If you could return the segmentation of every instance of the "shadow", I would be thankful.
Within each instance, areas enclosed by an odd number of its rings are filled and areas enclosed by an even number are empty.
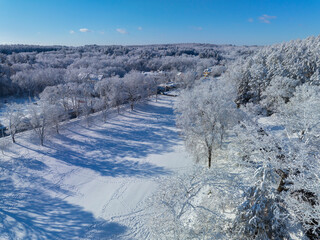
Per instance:
[[[120,122],[118,118],[110,119],[106,125],[102,124],[101,126],[92,124],[90,128],[79,124],[72,125],[72,128],[65,130],[63,134],[56,135],[47,140],[45,144],[48,151],[30,149],[42,154],[73,165],[93,170],[99,173],[103,176],[113,176],[111,177],[125,176],[148,177],[153,176],[170,174],[170,171],[162,167],[149,163],[132,160],[132,158],[140,159],[146,157],[150,154],[160,154],[170,152],[180,139],[175,127],[175,121],[172,108],[150,105],[137,106],[136,111],[128,112],[121,116]]]
[[[269,127],[270,131],[283,131],[285,128],[282,126],[271,126]]]
[[[126,227],[116,223],[97,219],[90,213],[83,210],[80,206],[72,205],[66,201],[48,194],[48,189],[52,190],[56,193],[68,193],[68,192],[40,177],[37,177],[27,172],[25,168],[10,166],[15,164],[15,160],[8,163],[0,162],[0,166],[1,176],[7,176],[0,179],[0,239],[52,239],[56,240],[69,239],[80,239],[90,235],[90,239],[121,239],[121,236],[127,231]]]
[[[28,158],[24,157],[21,157],[17,158],[13,158],[16,164],[15,165],[16,168],[17,166],[38,171],[43,171],[49,168],[48,167],[45,163],[44,163],[35,159]]]

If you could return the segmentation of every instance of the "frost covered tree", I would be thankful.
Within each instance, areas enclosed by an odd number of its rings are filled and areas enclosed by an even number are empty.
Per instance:
[[[277,77],[287,78],[293,80],[290,84],[292,83],[297,86],[310,82],[313,86],[319,84],[318,70],[320,65],[318,53],[319,47],[320,36],[316,37],[312,37],[302,40],[297,40],[265,47],[260,49],[250,57],[237,60],[234,64],[233,69],[237,68],[241,71],[237,71],[238,93],[238,97],[237,99],[239,104],[245,104],[249,102],[257,103],[262,100],[261,95],[266,89],[274,78]],[[288,88],[290,94],[291,90],[292,89]],[[272,83],[274,86],[275,82]]]
[[[11,104],[7,104],[6,109],[6,118],[8,125],[8,131],[11,137],[13,143],[17,142],[16,141],[15,136],[17,132],[19,132],[21,126],[23,115],[21,105],[13,103]]]
[[[254,186],[248,188],[244,194],[244,201],[237,209],[236,216],[232,223],[232,227],[230,230],[230,235],[231,239],[255,239],[259,240],[280,239],[286,239],[289,237],[288,230],[288,216],[287,212],[283,206],[282,201],[279,195],[278,190],[279,176],[270,164],[266,164],[256,170],[254,183]]]
[[[47,111],[49,111],[48,121],[48,125],[54,127],[57,134],[59,134],[59,131],[61,122],[68,118],[67,117],[67,116],[62,105],[58,103],[54,104],[48,104],[47,107],[48,107]]]
[[[54,104],[59,103],[63,106],[65,112],[69,112],[67,111],[70,110],[71,106],[70,105],[71,100],[69,97],[68,84],[59,84],[55,86],[50,86],[45,88],[43,92],[40,94],[39,95],[40,99],[46,101],[50,104]]]
[[[194,84],[196,79],[197,73],[195,72],[190,71],[183,73],[181,77],[179,77],[181,78],[177,80],[182,84],[182,87],[187,88],[191,88]]]
[[[112,92],[111,94],[112,88],[111,81],[108,79],[103,79],[95,84],[95,93],[96,91],[99,95],[99,98],[95,103],[94,109],[101,110],[102,112],[104,122],[106,122],[107,118],[107,113],[111,105],[111,100]]]
[[[284,104],[288,102],[293,95],[295,90],[295,88],[299,83],[299,81],[294,79],[286,78],[288,77],[275,76],[275,77],[271,79],[270,83],[262,93],[262,97],[261,104],[264,107],[271,113],[277,112],[280,111]]]
[[[286,189],[283,193],[285,201],[285,206],[291,217],[293,222],[302,226],[303,231],[309,239],[315,240],[320,238],[320,186],[320,154],[317,148],[308,146],[306,143],[296,142],[294,149],[294,155],[291,159],[285,185]]]
[[[145,77],[143,74],[136,72],[132,72],[124,76],[124,87],[123,89],[127,99],[129,101],[131,110],[135,109],[134,108],[135,103],[147,97],[148,93],[147,89],[144,88],[145,82]]]
[[[198,166],[186,173],[177,175],[173,177],[161,179],[161,183],[159,189],[147,200],[145,209],[143,215],[141,229],[146,230],[148,236],[138,236],[142,239],[230,239],[226,234],[228,223],[231,221],[229,209],[232,209],[240,196],[237,189],[241,183],[240,179],[235,175],[228,173],[229,170],[227,165],[223,165],[209,169],[205,167]]]
[[[110,96],[110,106],[118,108],[117,109],[118,114],[120,113],[120,109],[121,105],[125,102],[126,98],[126,95],[124,91],[124,82],[121,78],[115,77],[114,77],[110,79],[111,90],[109,94]]]
[[[290,154],[290,162],[286,163],[288,172],[285,179],[287,191],[286,192],[286,202],[288,210],[296,221],[302,224],[307,236],[311,239],[318,239],[320,235],[320,191],[319,186],[320,182],[319,169],[319,164],[320,154],[319,147],[320,127],[319,123],[320,113],[318,106],[320,103],[319,86],[307,83],[297,87],[294,95],[279,114],[285,128],[290,144],[289,150]]]
[[[233,130],[234,134],[228,147],[229,155],[233,161],[237,162],[245,173],[245,177],[249,179],[247,187],[243,189],[242,203],[237,207],[236,216],[233,221],[229,232],[231,239],[262,239],[266,240],[273,239],[287,239],[292,225],[288,211],[285,206],[286,198],[282,191],[286,188],[287,173],[289,172],[291,155],[287,152],[288,148],[283,138],[286,135],[279,135],[275,136],[272,131],[261,126],[257,118],[245,109],[243,109],[245,113],[243,119]]]
[[[308,141],[301,140],[298,136],[286,135],[284,129],[282,134],[276,134],[269,130],[264,129],[255,122],[243,122],[234,129],[236,138],[230,145],[231,152],[234,159],[238,159],[239,164],[248,169],[248,175],[257,168],[259,173],[260,178],[252,181],[252,185],[245,192],[243,204],[238,208],[237,217],[234,223],[232,234],[236,234],[235,239],[241,238],[241,234],[244,236],[252,236],[248,239],[286,239],[284,236],[300,226],[304,227],[298,231],[305,232],[300,234],[307,236],[311,239],[317,239],[320,233],[319,218],[319,201],[320,197],[319,192],[319,149]],[[263,181],[267,181],[267,188],[262,188]],[[261,205],[265,206],[270,205],[267,209],[261,210]],[[272,229],[272,234],[280,234],[276,237],[267,232]],[[273,208],[276,212],[267,212]],[[271,218],[265,218],[268,213]]]
[[[206,161],[209,168],[211,167],[213,154],[216,149],[221,148],[224,139],[228,129],[236,122],[238,116],[235,104],[232,100],[232,96],[234,96],[232,87],[222,81],[220,82],[216,81],[214,82],[205,82],[192,89],[188,90],[182,92],[175,106],[175,110],[177,113],[177,125],[181,128],[187,147],[198,161]]]
[[[41,146],[43,146],[45,137],[46,137],[46,132],[48,125],[49,127],[50,118],[51,114],[50,107],[47,102],[43,101],[38,101],[36,105],[31,103],[28,107],[27,109],[30,120],[30,124],[32,128],[38,137],[40,142]]]
[[[283,108],[280,113],[280,116],[287,131],[289,139],[290,138],[298,137],[300,140],[310,144],[318,144],[320,139],[320,125],[319,121],[320,117],[320,111],[319,107],[320,101],[320,86],[314,86],[307,83],[301,86],[297,87],[293,97],[290,100]]]

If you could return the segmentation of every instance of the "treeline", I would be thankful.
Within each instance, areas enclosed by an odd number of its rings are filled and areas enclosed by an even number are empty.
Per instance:
[[[297,40],[275,45],[265,47],[261,49],[256,53],[246,59],[241,59],[233,66],[238,86],[238,91],[237,104],[242,105],[249,103],[260,103],[263,108],[270,114],[278,111],[283,103],[287,103],[294,94],[296,87],[306,84],[313,85],[320,85],[320,77],[319,73],[320,65],[320,57],[319,53],[320,49],[319,40],[320,42],[320,36],[316,37],[312,37],[302,40]]]
[[[12,45],[0,45],[0,53],[5,54],[19,53],[26,52],[36,52],[41,53],[39,52],[55,51],[59,50],[63,48],[62,46],[46,46],[32,45],[14,44]]]
[[[104,121],[106,122],[110,108],[117,108],[118,114],[122,105],[128,104],[133,111],[137,101],[142,101],[153,96],[157,97],[158,91],[157,87],[160,82],[164,82],[166,78],[171,76],[167,74],[153,76],[149,76],[139,72],[130,72],[122,78],[117,76],[109,78],[105,78],[98,81],[93,80],[87,75],[83,75],[84,79],[80,82],[72,82],[46,87],[35,102],[26,104],[6,104],[5,122],[3,123],[7,128],[4,133],[11,136],[13,143],[16,142],[15,137],[16,133],[23,131],[33,129],[38,135],[42,146],[48,129],[54,127],[57,133],[59,133],[59,124],[63,121],[83,116],[89,121],[89,115],[95,112],[101,112]]]
[[[50,47],[19,45],[8,45],[0,46],[0,96],[19,95],[35,96],[41,93],[46,87],[71,82],[80,82],[82,78],[81,74],[90,74],[101,75],[106,78],[116,76],[122,77],[126,74],[132,71],[148,72],[153,71],[164,71],[168,72],[177,71],[181,72],[190,71],[199,72],[208,67],[219,64],[224,64],[227,59],[234,58],[239,55],[247,55],[252,53],[255,47],[243,47],[194,44],[179,44],[175,45],[126,46],[102,46],[92,45],[80,47],[62,47],[56,46]]]

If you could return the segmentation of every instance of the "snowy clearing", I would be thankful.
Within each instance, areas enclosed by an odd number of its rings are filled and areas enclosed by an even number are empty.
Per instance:
[[[83,119],[64,124],[60,135],[53,134],[45,141],[45,145],[41,147],[31,131],[19,134],[17,138],[17,144],[8,144],[1,159],[1,168],[0,233],[1,239],[130,239],[137,235],[139,230],[133,227],[139,223],[139,214],[143,209],[143,201],[147,198],[156,190],[159,183],[159,178],[187,170],[193,165],[192,161],[186,152],[182,141],[176,128],[172,105],[175,98],[163,96],[156,102],[152,100],[145,104],[141,104],[132,112],[126,111],[109,119],[107,123],[103,124],[100,116],[96,114],[89,126]]]

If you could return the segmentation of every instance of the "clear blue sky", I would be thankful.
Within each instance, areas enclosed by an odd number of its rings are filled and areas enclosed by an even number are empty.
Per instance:
[[[276,43],[320,34],[320,0],[170,0],[0,0],[0,44],[16,43],[50,45],[54,44],[65,45],[74,45],[97,44],[101,45],[118,44],[126,45],[135,44],[170,43],[215,43],[220,44],[224,43],[242,45],[262,45]]]

